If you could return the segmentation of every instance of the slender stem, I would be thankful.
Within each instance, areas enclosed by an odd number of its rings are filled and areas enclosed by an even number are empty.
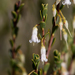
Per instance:
[[[50,40],[49,39],[49,44],[47,54],[47,58],[48,58],[50,50],[51,50],[52,40],[53,42],[54,35],[52,33]]]

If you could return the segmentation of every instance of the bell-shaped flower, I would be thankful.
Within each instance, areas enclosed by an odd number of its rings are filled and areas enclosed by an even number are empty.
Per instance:
[[[43,62],[47,62],[48,60],[46,57],[46,50],[45,46],[42,45],[41,50],[41,61]]]
[[[70,0],[65,0],[61,3],[64,5],[71,5],[71,4]]]
[[[28,41],[31,43],[33,42],[34,43],[39,43],[40,41],[38,38],[37,33],[38,35],[38,31],[37,27],[33,27],[32,35],[31,40]]]
[[[56,15],[56,9],[54,4],[52,9],[53,13],[53,17],[57,16]]]
[[[64,24],[70,35],[72,38],[72,36],[68,28],[68,21],[66,20],[65,19]]]
[[[67,5],[68,9],[70,4],[71,6],[71,4],[70,0],[65,0],[62,2],[63,5]]]
[[[56,0],[56,5],[58,5],[61,0]]]

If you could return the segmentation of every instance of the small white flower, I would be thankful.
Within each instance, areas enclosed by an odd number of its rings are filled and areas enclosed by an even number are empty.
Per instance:
[[[74,15],[73,24],[73,29],[75,29],[75,17]]]
[[[35,43],[39,43],[40,41],[37,36],[38,32],[38,31],[37,27],[33,27],[32,35],[31,40],[29,40],[30,43],[34,42]]]
[[[41,49],[41,61],[44,62],[44,61],[47,62],[48,60],[46,57],[46,50],[45,46],[42,46]]]
[[[71,4],[70,0],[65,0],[61,3],[64,5],[71,5]]]
[[[68,28],[68,22],[69,21],[65,20],[64,24],[70,35],[72,38],[72,36]]]
[[[63,35],[64,39],[67,43],[67,34],[64,30]]]
[[[61,0],[56,0],[56,5],[58,5]]]
[[[64,29],[63,28],[63,22],[61,21],[59,22],[60,30]]]
[[[53,13],[53,17],[57,16],[56,15],[56,9],[54,4],[53,6],[53,10],[52,8]]]
[[[75,0],[73,0],[74,5],[75,4]]]

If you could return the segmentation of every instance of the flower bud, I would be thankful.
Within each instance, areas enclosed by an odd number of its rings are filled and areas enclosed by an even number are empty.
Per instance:
[[[57,16],[56,15],[56,9],[54,4],[53,6],[53,10],[52,8],[53,13],[53,17]]]

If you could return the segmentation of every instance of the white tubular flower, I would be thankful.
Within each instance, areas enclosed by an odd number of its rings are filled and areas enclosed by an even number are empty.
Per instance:
[[[56,0],[56,5],[58,5],[61,0]]]
[[[60,31],[60,40],[62,40],[62,35],[63,23],[61,19],[59,23]]]
[[[73,24],[73,29],[75,29],[75,17],[74,15]]]
[[[74,5],[75,4],[75,0],[73,0]]]
[[[42,46],[41,49],[41,61],[44,62],[44,61],[47,62],[48,60],[46,57],[46,50],[45,46]]]
[[[56,15],[56,9],[54,4],[53,6],[53,10],[52,8],[53,13],[53,17],[57,16]]]
[[[64,5],[71,5],[71,4],[70,0],[65,0],[61,3]]]
[[[39,43],[40,41],[37,36],[38,32],[38,31],[37,27],[33,27],[32,36],[31,40],[29,40],[30,43],[34,42],[35,43]]]
[[[61,20],[59,23],[60,30],[64,29],[63,28],[63,22]]]
[[[64,24],[70,35],[72,38],[72,36],[68,28],[68,22],[69,21],[65,20]]]
[[[68,9],[70,4],[71,6],[71,4],[70,0],[65,0],[62,2],[63,5],[67,5]]]

